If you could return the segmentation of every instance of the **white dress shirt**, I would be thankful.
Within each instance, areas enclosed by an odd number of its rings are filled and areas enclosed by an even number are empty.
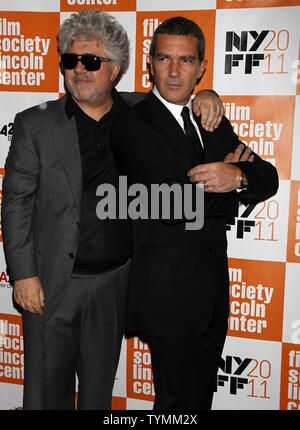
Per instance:
[[[183,119],[181,113],[184,106],[171,103],[164,99],[160,94],[155,86],[154,87],[152,91],[155,96],[163,103],[172,114],[184,131],[184,126]],[[189,109],[190,113],[190,118],[198,134],[202,146],[203,148],[203,143],[199,128],[193,117],[192,113],[191,115],[192,109],[192,101],[193,97],[191,97],[189,101],[186,105]]]

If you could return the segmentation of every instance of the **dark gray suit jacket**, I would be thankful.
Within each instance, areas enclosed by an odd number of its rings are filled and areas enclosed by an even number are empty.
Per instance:
[[[10,279],[16,280],[39,276],[46,295],[46,304],[43,317],[48,318],[54,311],[64,294],[64,289],[71,275],[79,239],[82,184],[80,156],[75,118],[69,120],[65,112],[66,97],[28,109],[16,115],[14,123],[14,135],[5,166],[5,176],[3,186],[2,221],[4,248]]]
[[[46,296],[43,318],[47,319],[52,315],[62,298],[73,269],[73,265],[79,243],[81,211],[82,185],[81,160],[75,118],[68,119],[65,110],[66,96],[58,100],[48,102],[28,109],[16,115],[14,125],[14,135],[5,166],[5,176],[3,185],[2,224],[5,255],[11,281],[39,276]],[[132,104],[145,95],[122,93],[127,103]]]

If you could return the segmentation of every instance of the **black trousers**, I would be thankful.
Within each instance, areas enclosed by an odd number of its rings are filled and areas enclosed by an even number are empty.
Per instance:
[[[211,409],[214,390],[216,386],[217,371],[219,364],[226,336],[227,328],[227,320],[213,321],[209,326],[200,336],[163,338],[153,337],[147,339],[151,354],[154,387],[155,395],[154,410],[207,410]]]
[[[25,349],[24,382],[24,409],[31,410],[70,410],[75,409],[75,393],[76,373],[78,378],[78,409],[107,410],[111,408],[112,393],[115,375],[117,368],[122,339],[124,333],[125,309],[130,262],[117,269],[100,275],[90,276],[73,275],[66,290],[64,298],[53,316],[47,322],[26,313],[23,316],[24,343]]]

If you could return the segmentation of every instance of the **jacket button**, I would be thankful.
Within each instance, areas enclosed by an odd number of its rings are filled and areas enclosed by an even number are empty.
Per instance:
[[[74,259],[74,254],[73,253],[69,253],[70,258]]]

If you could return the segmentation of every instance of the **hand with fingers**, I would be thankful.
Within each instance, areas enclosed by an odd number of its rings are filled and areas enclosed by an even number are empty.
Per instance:
[[[201,164],[196,166],[188,172],[189,179],[193,183],[195,182],[200,184],[204,184],[204,188],[206,192],[224,193],[229,192],[240,187],[241,170],[236,166],[232,164],[223,162],[215,162],[211,163]]]
[[[222,101],[217,94],[208,90],[200,90],[197,94],[193,100],[193,110],[196,116],[201,116],[201,123],[204,129],[211,132],[215,130],[219,125],[224,115],[224,107]]]
[[[248,146],[245,150],[245,145],[243,144],[239,144],[234,153],[228,153],[224,159],[223,161],[226,163],[231,163],[235,162],[246,161],[252,162],[254,161],[254,157],[253,153],[251,156],[252,149]]]
[[[29,278],[15,281],[14,286],[14,298],[16,303],[24,309],[32,313],[42,315],[43,313],[42,309],[45,304],[45,298],[43,289],[39,278],[36,277]]]
[[[192,183],[204,184],[204,190],[207,192],[223,193],[232,191],[240,187],[241,183],[241,178],[242,172],[240,168],[230,163],[245,161],[254,162],[254,155],[251,155],[251,150],[248,146],[244,152],[245,145],[240,143],[233,153],[228,153],[222,162],[205,163],[198,165],[191,169],[188,173],[189,178]]]

